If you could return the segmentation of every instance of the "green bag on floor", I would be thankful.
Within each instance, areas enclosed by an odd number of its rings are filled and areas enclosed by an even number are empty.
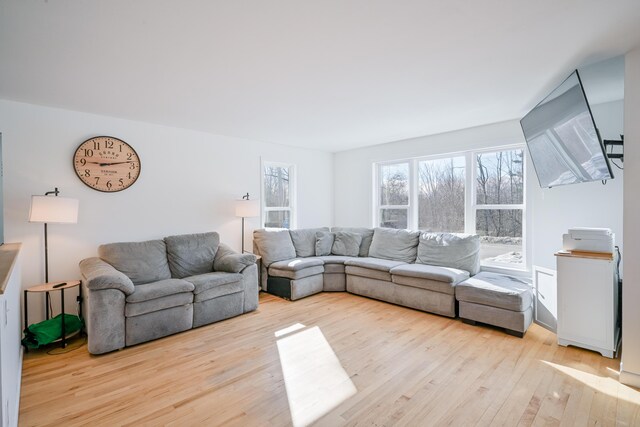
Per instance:
[[[40,347],[51,343],[62,338],[61,321],[61,314],[50,319],[34,324],[28,326],[24,331],[25,336],[22,341],[23,345],[30,349],[36,349]],[[68,336],[78,331],[82,328],[84,323],[82,319],[75,315],[69,314],[64,314],[65,330],[65,335]]]

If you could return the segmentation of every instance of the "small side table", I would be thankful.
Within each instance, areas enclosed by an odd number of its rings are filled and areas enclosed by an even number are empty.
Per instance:
[[[24,316],[25,328],[29,327],[28,318],[28,293],[45,293],[45,307],[46,321],[50,318],[49,306],[50,292],[60,291],[61,295],[61,315],[61,344],[62,348],[66,348],[66,335],[64,318],[65,310],[64,291],[71,288],[78,287],[78,298],[80,313],[82,313],[82,288],[79,286],[81,282],[77,280],[66,281],[66,284],[62,286],[53,288],[54,286],[64,282],[54,282],[37,285],[24,290]]]

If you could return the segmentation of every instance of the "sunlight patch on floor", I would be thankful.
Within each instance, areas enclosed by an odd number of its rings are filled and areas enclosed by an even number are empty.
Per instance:
[[[305,328],[305,325],[298,323],[295,324],[290,326],[279,330],[274,333],[275,337],[280,337],[299,330]]]
[[[621,384],[613,378],[600,376],[569,367],[546,361],[541,362],[580,382],[592,388],[597,391],[608,395],[612,397],[622,399],[636,405],[640,405],[640,392],[634,389]]]
[[[297,426],[306,426],[317,420],[357,392],[357,389],[343,368],[335,353],[319,328],[316,326],[279,339],[277,343],[293,425]],[[292,328],[296,325],[282,330]]]

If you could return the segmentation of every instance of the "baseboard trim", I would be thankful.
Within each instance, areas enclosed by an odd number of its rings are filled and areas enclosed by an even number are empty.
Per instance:
[[[621,367],[621,370],[619,376],[619,381],[623,384],[638,388],[640,388],[640,375],[626,371],[624,371]]]

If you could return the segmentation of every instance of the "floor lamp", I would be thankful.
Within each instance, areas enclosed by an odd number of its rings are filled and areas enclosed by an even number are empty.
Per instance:
[[[256,217],[260,216],[260,206],[258,200],[250,200],[248,192],[241,199],[236,201],[235,213],[236,217],[242,217],[242,253],[245,253],[244,245],[245,243],[244,233],[245,229],[245,218]]]
[[[48,268],[48,234],[47,225],[50,223],[58,223],[62,224],[69,223],[77,223],[79,202],[77,199],[61,197],[58,197],[59,191],[57,187],[55,190],[46,192],[44,196],[32,196],[30,209],[29,222],[44,223],[44,242],[45,264],[45,283],[49,283]]]

